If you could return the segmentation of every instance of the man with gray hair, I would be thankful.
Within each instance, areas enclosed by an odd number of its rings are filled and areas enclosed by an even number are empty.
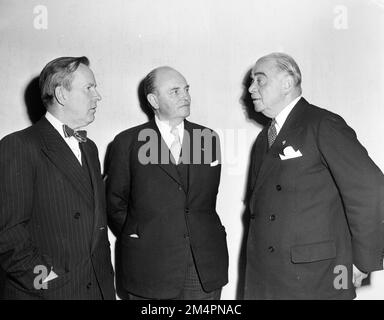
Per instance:
[[[270,124],[259,134],[253,147],[247,201],[250,212],[250,218],[247,248],[245,299],[351,299],[355,297],[355,287],[359,287],[368,272],[382,269],[383,244],[382,230],[384,178],[380,170],[370,158],[366,150],[358,141],[355,133],[340,116],[310,104],[302,97],[301,72],[296,62],[289,56],[283,53],[273,53],[259,59],[251,71],[252,82],[249,89],[255,109],[271,119]]]
[[[39,80],[42,100],[47,110],[46,114],[35,124],[23,130],[11,134],[0,140],[0,267],[6,272],[4,299],[69,299],[73,300],[84,299],[88,300],[115,299],[114,274],[111,262],[107,230],[107,221],[104,188],[101,176],[97,147],[80,129],[94,121],[97,104],[101,97],[96,88],[96,80],[86,57],[60,57],[49,62],[41,72]]]

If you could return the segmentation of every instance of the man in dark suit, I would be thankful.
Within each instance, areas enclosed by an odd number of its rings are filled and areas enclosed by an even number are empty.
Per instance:
[[[86,57],[62,57],[49,62],[42,71],[39,79],[42,99],[47,109],[46,115],[35,124],[28,128],[4,137],[0,144],[0,264],[6,273],[4,299],[114,299],[114,273],[111,263],[108,236],[104,189],[96,145],[85,136],[85,132],[77,130],[94,121],[97,103],[101,98],[96,89],[96,82]]]
[[[251,71],[252,83],[249,89],[256,110],[273,120],[258,136],[253,149],[248,201],[250,212],[250,224],[248,237],[245,294],[245,299],[351,299],[355,297],[355,289],[368,272],[382,269],[383,242],[382,237],[383,191],[384,184],[383,175],[358,140],[355,133],[340,116],[310,104],[301,96],[301,75],[298,65],[290,56],[280,53],[273,53],[258,60]]]
[[[215,132],[209,129],[185,120],[190,113],[190,102],[189,87],[184,77],[177,71],[169,67],[159,67],[149,73],[144,80],[145,93],[156,117],[147,123],[127,130],[117,135],[112,144],[110,155],[107,161],[107,207],[109,224],[117,237],[117,257],[116,268],[118,292],[129,292],[129,299],[219,299],[222,287],[227,283],[228,257],[225,231],[216,212],[216,200],[221,172],[219,139]]]

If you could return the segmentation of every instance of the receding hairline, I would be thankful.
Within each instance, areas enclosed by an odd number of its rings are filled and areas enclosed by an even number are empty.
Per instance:
[[[266,62],[271,62],[274,70],[278,73],[283,72],[287,72],[291,76],[292,76],[295,82],[295,87],[298,87],[301,91],[302,76],[300,68],[297,63],[293,57],[285,53],[281,52],[274,52],[267,55],[263,56],[257,60],[253,69],[252,68],[251,77],[257,75],[258,73],[253,71],[258,64]]]
[[[272,63],[272,67],[277,70],[280,71],[278,67],[278,59],[274,57],[266,56],[262,56],[264,57],[259,58],[256,62],[254,66],[255,68],[256,66],[256,65],[267,62],[271,62]],[[264,72],[253,72],[256,74],[264,74]],[[252,70],[254,69],[253,67]]]
[[[185,77],[177,70],[171,67],[167,66],[162,66],[154,69],[150,72],[153,76],[153,86],[156,91],[156,89],[158,84],[158,80],[161,75],[165,75],[168,73],[173,73],[178,75],[184,79],[187,82]]]
[[[177,70],[171,67],[167,66],[161,66],[163,67],[159,67],[153,70],[155,79],[156,82],[156,80],[161,74],[174,73],[179,75],[185,79],[185,77]]]

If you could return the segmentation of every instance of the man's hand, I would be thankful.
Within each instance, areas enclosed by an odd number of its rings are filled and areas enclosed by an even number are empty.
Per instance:
[[[361,272],[354,264],[353,267],[353,278],[352,280],[355,287],[357,288],[361,286],[363,280],[368,277],[368,274]]]

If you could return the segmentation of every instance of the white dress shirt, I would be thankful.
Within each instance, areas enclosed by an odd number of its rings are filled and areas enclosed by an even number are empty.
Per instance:
[[[161,121],[156,115],[155,117],[155,121],[160,133],[168,148],[171,150],[172,143],[174,142],[175,138],[173,134],[171,132],[172,128],[169,124],[168,121]],[[179,134],[180,140],[180,142],[182,145],[184,133],[184,121],[183,121],[178,125],[176,127],[177,129]],[[177,163],[178,163],[180,155],[181,154],[177,155],[172,154],[176,162]]]
[[[275,118],[276,124],[275,126],[278,134],[283,126],[287,118],[294,107],[301,98],[302,97],[301,95],[295,99],[284,108]]]
[[[76,157],[80,164],[82,165],[81,154],[81,152],[78,140],[72,136],[70,137],[65,137],[63,129],[63,123],[55,117],[49,112],[47,112],[45,116],[46,118],[59,133],[64,140],[70,148],[73,153]]]

